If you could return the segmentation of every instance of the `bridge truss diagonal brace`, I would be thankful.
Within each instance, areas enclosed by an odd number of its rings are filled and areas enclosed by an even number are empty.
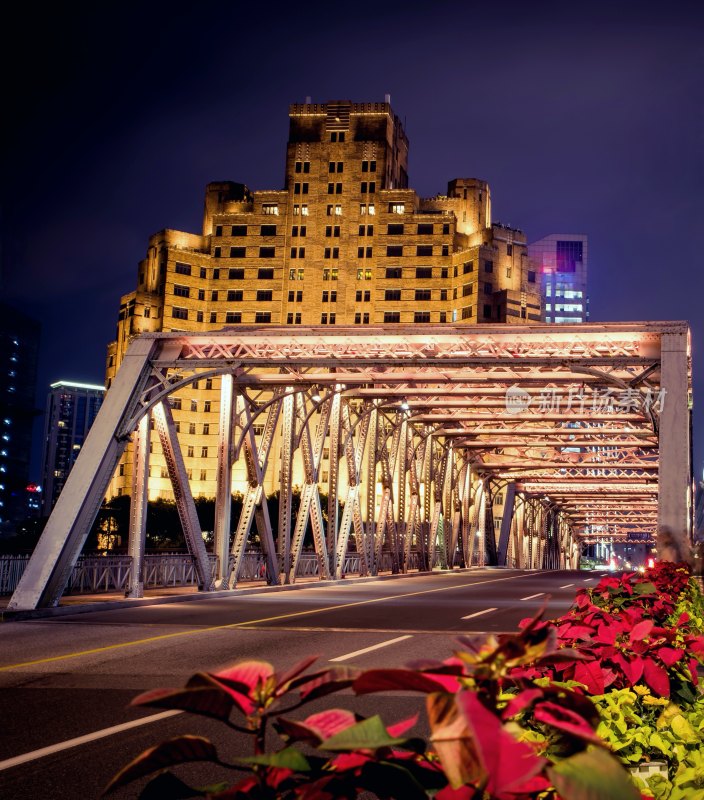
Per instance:
[[[137,407],[139,397],[145,388],[151,372],[150,357],[160,344],[153,339],[137,339],[131,344],[64,487],[47,524],[8,606],[8,610],[25,610],[57,605],[99,510],[110,480],[127,443],[127,437],[119,436],[124,421]]]
[[[130,510],[128,550],[128,554],[131,558],[131,572],[126,597],[139,598],[144,597],[143,571],[146,540],[146,526],[148,499],[150,441],[150,430],[151,414],[145,414],[138,424],[134,439],[134,456]]]

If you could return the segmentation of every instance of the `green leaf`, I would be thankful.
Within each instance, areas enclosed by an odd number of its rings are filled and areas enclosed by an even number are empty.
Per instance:
[[[640,794],[619,762],[604,750],[594,748],[579,753],[548,768],[548,775],[560,795],[569,800],[640,800]]]
[[[415,740],[390,736],[380,716],[375,715],[341,731],[327,739],[319,746],[323,749],[334,751],[343,751],[361,749],[375,750],[384,747],[402,746],[411,744]]]
[[[652,582],[643,582],[637,583],[633,586],[634,594],[642,595],[646,595],[655,594],[657,590],[656,586]]]
[[[277,752],[258,755],[237,759],[238,763],[249,765],[260,765],[288,769],[298,772],[305,772],[310,771],[310,765],[307,759],[296,749],[291,746]]]
[[[215,746],[207,739],[196,736],[184,735],[167,740],[145,751],[126,766],[111,780],[103,793],[103,796],[126,784],[157,771],[171,766],[194,761],[204,761],[219,762]]]

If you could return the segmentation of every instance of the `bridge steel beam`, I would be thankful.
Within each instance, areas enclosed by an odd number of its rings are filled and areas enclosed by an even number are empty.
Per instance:
[[[136,576],[143,553],[148,466],[142,440],[150,411],[171,460],[168,471],[203,590],[211,588],[209,565],[168,399],[202,379],[221,378],[215,547],[220,560],[217,577],[223,588],[236,586],[243,556],[256,526],[270,584],[294,580],[307,530],[311,530],[322,578],[344,575],[348,556],[358,554],[362,572],[407,571],[414,555],[423,569],[460,563],[517,563],[530,568],[563,568],[574,561],[579,541],[639,534],[652,540],[656,524],[675,540],[667,552],[684,555],[691,537],[690,374],[689,330],[684,322],[569,325],[440,325],[349,328],[266,326],[199,334],[146,334],[133,340],[9,607],[15,610],[57,605],[127,443],[134,438],[136,465],[130,545]],[[490,487],[509,486],[500,532],[493,531]],[[243,492],[243,506],[230,544],[230,494],[233,488]],[[268,496],[279,491],[279,518],[270,519]],[[328,490],[326,519],[321,508],[320,488]],[[294,520],[294,493],[300,485],[300,504]],[[128,592],[136,597],[141,591],[137,577]],[[329,457],[323,483],[323,450]]]

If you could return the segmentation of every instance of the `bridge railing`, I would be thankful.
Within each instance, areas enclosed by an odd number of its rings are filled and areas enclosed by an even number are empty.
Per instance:
[[[66,592],[70,594],[112,592],[121,592],[125,590],[130,580],[132,565],[131,557],[123,555],[114,556],[86,555],[79,558],[70,575]],[[187,554],[149,554],[144,557],[143,576],[145,588],[188,586],[197,584],[197,577],[192,558]],[[29,560],[29,555],[8,556],[0,556],[0,595],[9,595],[14,592]],[[239,583],[266,579],[265,562],[261,553],[253,551],[245,553],[242,562]],[[316,553],[301,553],[296,574],[299,578],[319,576],[319,563]],[[361,568],[361,559],[358,553],[347,553],[342,573],[349,575],[359,575]],[[383,552],[382,557],[381,572],[390,572],[393,566],[391,552]],[[419,569],[419,554],[411,551],[408,570]],[[209,554],[212,577],[216,571],[216,555]]]

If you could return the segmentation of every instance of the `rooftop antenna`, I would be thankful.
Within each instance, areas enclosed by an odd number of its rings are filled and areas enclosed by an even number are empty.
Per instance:
[[[390,105],[391,103],[391,96],[388,92],[386,95],[385,93],[385,103]]]

